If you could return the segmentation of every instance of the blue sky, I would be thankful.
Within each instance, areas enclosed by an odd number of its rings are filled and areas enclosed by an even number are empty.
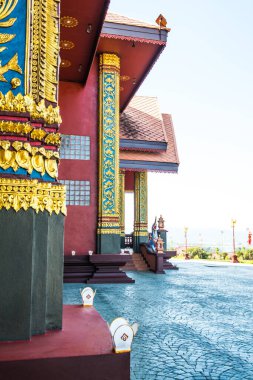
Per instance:
[[[197,240],[200,233],[207,236],[217,230],[217,241],[221,230],[229,231],[232,217],[237,219],[237,232],[246,237],[246,228],[253,229],[253,195],[252,182],[253,160],[253,51],[252,47],[253,25],[252,21],[253,7],[253,0],[176,0],[136,1],[111,0],[110,11],[153,23],[161,12],[166,18],[171,31],[168,36],[167,47],[139,90],[140,95],[158,96],[162,112],[172,113],[181,163],[178,175],[158,174],[149,174],[149,215],[150,225],[155,215],[163,214],[172,237],[176,240],[183,238],[183,226],[189,226],[189,236]]]

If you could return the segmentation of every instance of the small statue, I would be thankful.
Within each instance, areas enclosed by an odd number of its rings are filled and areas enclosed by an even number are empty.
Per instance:
[[[156,246],[154,240],[153,242],[152,234],[149,234],[149,239],[147,245],[147,246],[150,251],[155,253],[156,251]]]
[[[152,226],[152,238],[155,243],[158,237],[157,232],[157,217],[155,217],[155,220]]]
[[[139,324],[135,323],[131,326],[127,320],[121,317],[119,318],[114,319],[109,327],[111,334],[113,342],[114,350],[117,353],[131,352],[131,346],[133,339],[133,338],[136,334],[138,330],[138,325]]]
[[[160,217],[158,220],[158,228],[159,230],[164,229],[164,222],[165,222],[161,214]]]
[[[162,254],[164,251],[163,244],[164,244],[163,240],[160,236],[159,234],[156,244],[156,249],[158,254]]]

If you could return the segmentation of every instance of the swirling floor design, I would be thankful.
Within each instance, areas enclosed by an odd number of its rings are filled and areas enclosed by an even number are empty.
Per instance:
[[[139,330],[133,344],[131,356],[131,380],[244,380],[253,380],[253,266],[228,265],[208,266],[203,263],[185,262],[178,262],[179,271],[167,271],[165,275],[157,275],[145,272],[132,272],[128,274],[136,280],[135,284],[103,285],[93,285],[97,292],[95,299],[95,307],[108,322],[119,316],[123,316],[131,322],[137,321],[140,325]],[[81,302],[79,289],[83,286],[79,284],[64,284],[64,304],[77,304]]]

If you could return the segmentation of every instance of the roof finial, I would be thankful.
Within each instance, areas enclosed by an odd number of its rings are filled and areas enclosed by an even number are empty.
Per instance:
[[[165,17],[161,14],[157,17],[156,22],[159,26],[161,30],[162,26],[164,28],[166,28],[167,24],[167,19],[166,21]]]

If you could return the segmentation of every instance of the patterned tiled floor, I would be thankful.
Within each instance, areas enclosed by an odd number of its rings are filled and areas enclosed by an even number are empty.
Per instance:
[[[179,271],[169,271],[164,275],[157,275],[150,273],[128,273],[137,280],[135,284],[125,285],[93,285],[96,290],[95,307],[109,323],[116,317],[123,316],[131,322],[137,321],[140,325],[139,330],[135,338],[131,355],[131,380],[186,380],[190,379],[197,380],[209,379],[214,380],[253,380],[253,267],[230,265],[222,265],[215,267],[210,267],[199,263],[179,262]],[[81,302],[79,290],[81,284],[65,284],[64,293],[64,303],[72,304]]]

